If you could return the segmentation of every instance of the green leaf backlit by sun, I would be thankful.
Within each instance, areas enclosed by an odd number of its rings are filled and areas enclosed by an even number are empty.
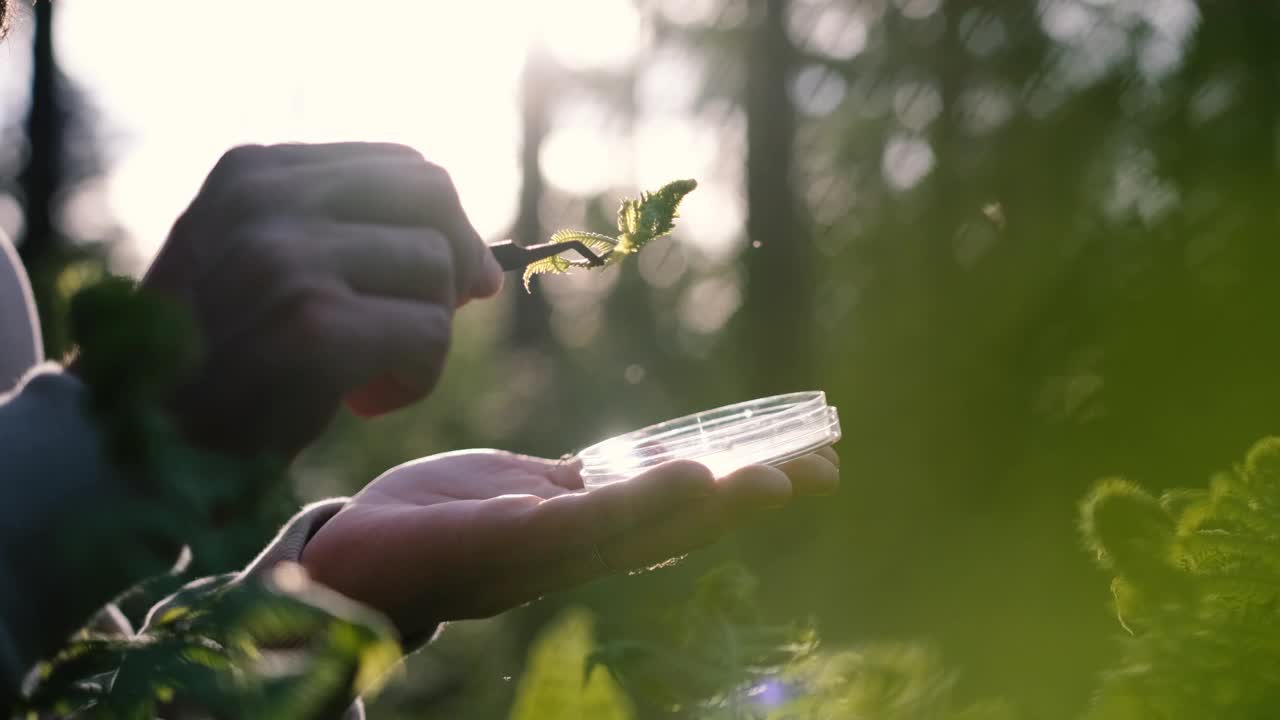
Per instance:
[[[655,192],[642,192],[638,200],[625,199],[619,209],[617,219],[618,237],[577,230],[560,230],[551,237],[551,243],[580,242],[606,259],[603,268],[615,264],[628,255],[636,253],[650,241],[668,234],[673,230],[679,204],[684,196],[697,187],[696,181],[689,179],[672,181]],[[529,264],[525,270],[523,280],[527,292],[534,276],[541,274],[563,274],[574,268],[592,267],[586,260],[554,256]]]

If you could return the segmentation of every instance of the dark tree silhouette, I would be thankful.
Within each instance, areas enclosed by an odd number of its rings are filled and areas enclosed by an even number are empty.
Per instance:
[[[24,127],[26,154],[16,182],[25,222],[17,242],[19,253],[31,279],[34,297],[39,308],[46,356],[57,359],[71,349],[65,318],[68,298],[59,294],[58,279],[64,269],[75,261],[102,265],[108,243],[117,237],[71,238],[59,220],[65,201],[77,185],[101,173],[103,165],[96,139],[95,117],[87,98],[61,70],[55,54],[54,32],[55,2],[34,3],[30,103]]]
[[[34,35],[32,45],[32,78],[30,106],[25,127],[28,143],[26,162],[18,177],[25,213],[24,231],[19,243],[20,256],[30,272],[36,302],[42,310],[42,328],[47,352],[53,356],[65,349],[65,338],[50,310],[56,305],[54,284],[57,270],[64,260],[65,242],[54,226],[54,203],[62,183],[68,121],[64,93],[64,82],[54,54],[53,31],[54,3],[36,3],[34,10]]]
[[[744,102],[747,124],[746,186],[747,208],[746,232],[752,247],[745,253],[747,281],[740,321],[746,336],[740,356],[750,364],[750,386],[760,395],[806,389],[814,379],[813,308],[815,273],[812,241],[796,207],[793,186],[796,116],[787,88],[796,57],[787,34],[788,0],[768,0],[757,4],[748,42],[743,48],[747,70]]]

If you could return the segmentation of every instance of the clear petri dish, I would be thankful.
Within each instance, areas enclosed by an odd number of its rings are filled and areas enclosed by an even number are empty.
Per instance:
[[[654,466],[676,459],[689,459],[705,464],[716,477],[722,477],[742,467],[753,464],[778,464],[804,455],[839,441],[841,433],[837,410],[827,403],[825,393],[814,391],[787,394],[747,401],[674,419],[611,438],[586,448],[577,454],[584,483],[589,488],[626,480]]]

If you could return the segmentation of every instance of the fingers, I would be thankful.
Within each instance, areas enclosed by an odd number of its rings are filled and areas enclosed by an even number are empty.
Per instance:
[[[840,457],[834,448],[830,446],[825,446],[816,451],[815,454],[823,457],[833,464],[838,469],[840,466]]]
[[[783,507],[791,500],[793,493],[792,481],[789,475],[780,468],[761,465],[753,465],[736,470],[719,481],[720,487],[719,493],[724,500],[727,510],[732,513],[756,511]]]
[[[358,224],[434,228],[450,242],[454,258],[456,305],[495,294],[501,287],[502,271],[463,210],[456,190],[447,172],[423,159],[420,153],[406,146],[386,143],[339,143],[318,145],[294,144],[237,147],[225,154],[211,174],[201,194],[223,200],[232,196],[231,207],[239,211],[249,207],[267,215],[294,212]]]
[[[402,144],[374,142],[311,143],[285,143],[270,145],[244,145],[233,148],[223,155],[214,172],[242,172],[291,165],[308,164],[378,156],[390,159],[422,160],[422,155],[410,147]]]
[[[425,161],[373,155],[368,157],[294,167],[282,172],[294,186],[303,190],[305,207],[324,213],[336,221],[435,228],[447,238],[452,250],[459,305],[471,298],[489,297],[500,289],[502,273],[491,253],[466,216],[452,181],[444,170]]]
[[[367,418],[374,418],[408,406],[424,396],[427,391],[412,378],[406,378],[393,373],[386,373],[350,391],[343,398],[349,410],[358,417]]]
[[[669,508],[668,513],[638,532],[616,534],[602,543],[601,550],[610,565],[619,571],[651,566],[708,545],[755,513],[784,506],[790,501],[793,492],[790,478],[778,468],[756,465],[740,469],[717,481],[712,495]]]
[[[452,306],[455,301],[453,249],[448,239],[439,231],[425,227],[404,227],[334,222],[322,222],[315,225],[310,232],[317,260],[325,271],[334,273],[343,279],[353,291],[362,294],[412,299]]]
[[[613,484],[584,493],[569,494],[551,499],[540,506],[528,529],[528,536],[533,543],[527,548],[532,552],[547,557],[563,554],[565,550],[600,540],[642,525],[697,498],[710,496],[714,490],[714,480],[705,466],[687,461],[675,461],[655,468],[626,482]]]
[[[751,512],[784,504],[792,495],[789,480],[780,470],[763,466],[751,466],[716,482],[705,467],[688,461],[679,461],[656,468],[665,472],[647,479],[642,475],[625,482],[609,485],[575,497],[587,499],[610,492],[617,498],[626,497],[625,491],[629,485],[645,479],[672,482],[680,479],[688,485],[652,495],[648,508],[615,503],[619,511],[583,518],[580,524],[566,522],[562,527],[575,528],[560,536],[567,544],[539,582],[551,588],[571,586],[614,571],[626,571],[655,565],[712,543]],[[565,501],[561,509],[587,511],[585,504],[575,506]],[[540,511],[554,504],[554,500],[542,505]]]
[[[490,605],[504,607],[609,574],[656,566],[713,543],[729,531],[763,512],[786,505],[795,495],[834,491],[838,481],[835,452],[818,452],[775,467],[759,465],[744,467],[716,481],[706,467],[686,460],[668,463],[627,481],[584,492],[562,495],[514,507],[512,513],[484,513],[473,518],[471,525],[472,548],[486,548],[494,553],[501,580],[488,582],[493,591]],[[557,465],[576,475],[576,466]],[[514,502],[509,498],[498,498],[500,502]]]
[[[449,316],[456,302],[452,250],[446,236],[431,228],[344,223],[321,221],[282,230],[286,233],[304,233],[310,250],[286,255],[283,264],[295,272],[305,272],[308,266],[316,278],[334,277],[345,283],[350,292],[346,298],[349,312],[326,362],[337,363],[341,381],[363,383],[356,388],[344,383],[346,405],[360,417],[373,417],[399,409],[423,397],[436,384],[448,340],[438,336],[448,328],[439,316]],[[430,322],[413,325],[426,315]],[[426,343],[417,347],[413,343],[426,339]],[[423,305],[416,309],[408,300]]]
[[[333,376],[329,379],[339,387],[354,388],[390,370],[410,384],[413,391],[424,394],[432,389],[442,372],[451,336],[452,310],[438,305],[390,298],[350,295],[339,302],[331,318],[320,321],[325,329],[314,350],[329,357],[332,361],[324,365]]]
[[[577,458],[565,459],[556,462],[555,466],[547,471],[547,476],[550,481],[558,486],[568,490],[584,490],[584,482],[581,474],[582,464],[581,460]]]
[[[656,566],[711,544],[754,513],[784,505],[791,497],[790,483],[785,474],[777,469],[765,466],[750,466],[715,482],[714,493],[689,499],[677,505],[673,504],[663,513],[649,517],[643,525],[618,529],[604,537],[596,537],[579,545],[558,563],[551,574],[560,586],[572,585],[615,572],[624,572]]]
[[[732,516],[722,496],[696,500],[649,527],[641,534],[620,535],[610,540],[597,543],[598,557],[593,557],[585,569],[593,577],[613,572],[623,572],[652,567],[684,555],[713,543],[729,530]]]
[[[283,143],[266,146],[258,146],[259,151],[270,156],[270,160],[280,163],[297,164],[374,157],[385,157],[389,159],[411,160],[424,161],[421,153],[409,146],[400,143],[380,142],[336,142],[332,143]]]
[[[650,524],[637,528],[619,529],[609,537],[593,538],[594,548],[587,544],[562,561],[555,573],[568,585],[613,572],[622,572],[655,566],[710,544],[759,513],[785,506],[796,495],[832,493],[838,486],[838,470],[832,460],[839,461],[834,451],[827,449],[789,462],[777,467],[755,465],[742,468],[716,481],[714,495],[693,499],[679,506],[672,506],[666,514],[650,518]]]
[[[796,495],[831,495],[839,489],[839,477],[838,458],[833,451],[826,453],[820,451],[781,464],[778,469],[787,476]]]

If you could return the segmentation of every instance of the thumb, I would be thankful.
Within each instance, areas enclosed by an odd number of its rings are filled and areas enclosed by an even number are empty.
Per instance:
[[[459,297],[458,307],[465,305],[472,299],[484,299],[494,296],[502,289],[504,282],[504,273],[492,251],[486,245],[482,251],[482,256],[480,266],[472,283],[469,293],[463,294]]]
[[[349,409],[359,417],[368,418],[376,417],[400,409],[417,401],[426,394],[426,390],[418,386],[395,373],[386,373],[351,391],[344,398]]]

